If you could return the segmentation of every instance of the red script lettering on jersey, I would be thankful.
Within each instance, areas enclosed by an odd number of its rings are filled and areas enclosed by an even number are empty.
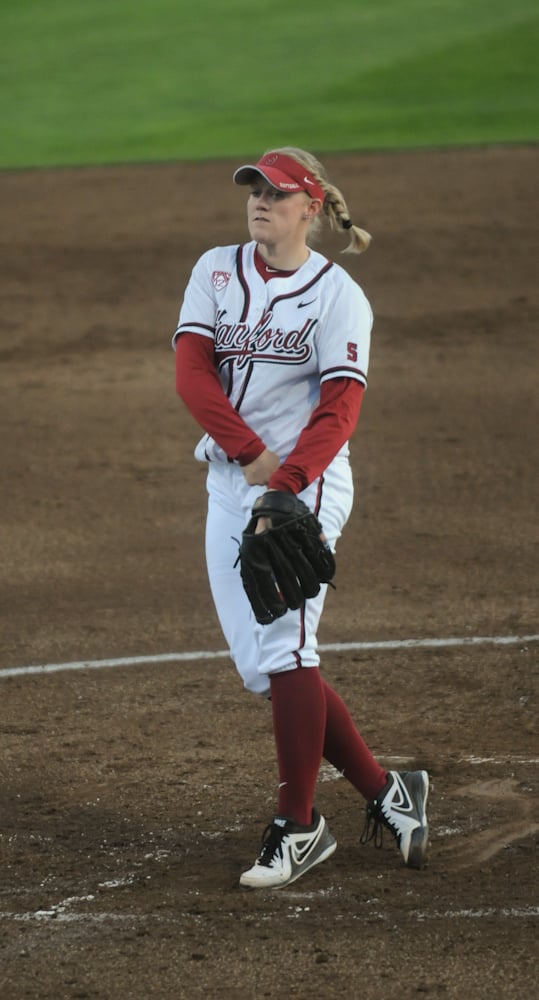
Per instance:
[[[319,321],[308,317],[300,329],[286,331],[281,328],[271,326],[273,315],[271,311],[263,314],[251,331],[250,324],[242,323],[228,324],[222,321],[227,311],[222,310],[217,313],[214,345],[217,364],[221,366],[232,359],[236,361],[237,368],[241,369],[254,361],[288,364],[304,364],[312,355],[312,345],[309,340],[310,334]]]

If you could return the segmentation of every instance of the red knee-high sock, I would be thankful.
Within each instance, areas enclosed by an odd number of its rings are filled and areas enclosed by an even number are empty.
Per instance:
[[[301,825],[311,825],[314,792],[322,756],[326,723],[326,700],[322,681],[318,668],[307,667],[270,675],[273,725],[279,770],[279,782],[278,814],[289,817]]]
[[[340,771],[368,801],[376,796],[387,781],[387,773],[377,762],[358,731],[343,700],[326,682],[322,680],[326,703],[326,729],[323,753],[324,758]]]

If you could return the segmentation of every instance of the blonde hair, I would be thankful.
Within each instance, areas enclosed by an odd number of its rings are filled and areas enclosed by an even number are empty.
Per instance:
[[[372,239],[371,235],[363,229],[353,224],[342,192],[334,185],[329,182],[324,168],[314,155],[304,150],[293,147],[282,147],[265,152],[278,152],[293,158],[310,172],[323,189],[325,196],[323,207],[323,212],[327,217],[332,230],[348,232],[350,239],[349,244],[341,253],[361,253],[367,249]],[[319,235],[322,225],[322,218],[318,214],[309,227],[310,236],[315,239]]]

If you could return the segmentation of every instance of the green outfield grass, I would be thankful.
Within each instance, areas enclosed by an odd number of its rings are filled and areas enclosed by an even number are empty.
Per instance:
[[[479,143],[536,142],[539,134],[537,49],[539,40],[537,4],[531,0],[337,0],[330,3],[274,0],[267,10],[246,0],[202,0],[198,4],[181,0],[0,0],[0,167],[211,158],[253,154],[271,145],[294,143],[323,152]]]

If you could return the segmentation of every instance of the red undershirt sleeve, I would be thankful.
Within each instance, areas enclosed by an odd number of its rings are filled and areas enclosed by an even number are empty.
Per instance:
[[[358,380],[349,378],[335,378],[322,383],[319,404],[313,412],[308,423],[301,433],[295,447],[281,466],[271,477],[268,484],[269,488],[298,493],[321,475],[343,445],[350,437],[358,421],[364,387]]]
[[[236,460],[243,466],[255,460],[266,448],[261,438],[253,432],[233,407],[222,388],[214,363],[213,341],[209,337],[187,332],[176,339],[176,390],[193,417],[224,451],[229,458]]]

